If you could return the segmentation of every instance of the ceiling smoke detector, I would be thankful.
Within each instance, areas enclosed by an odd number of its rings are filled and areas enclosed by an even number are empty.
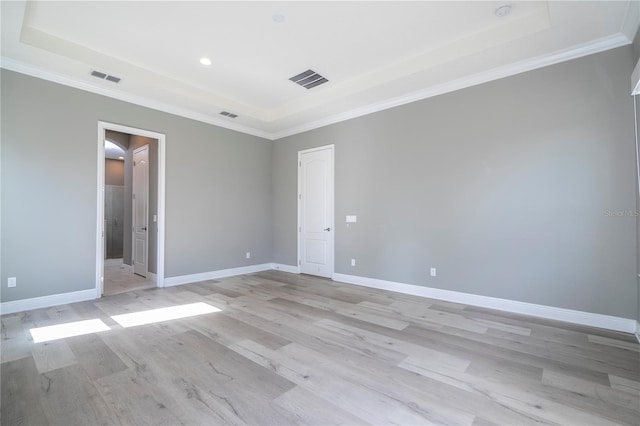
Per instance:
[[[310,89],[317,86],[328,82],[328,79],[320,75],[314,71],[310,69],[293,77],[288,79],[294,82],[307,89]]]
[[[498,7],[494,12],[495,16],[499,18],[501,18],[505,17],[509,15],[512,9],[512,5],[505,5]]]

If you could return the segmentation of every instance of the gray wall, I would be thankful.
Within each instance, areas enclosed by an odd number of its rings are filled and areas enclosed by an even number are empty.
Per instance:
[[[2,157],[1,161],[2,209],[2,256],[0,301],[4,302],[94,288],[95,276],[97,157],[97,128],[99,120],[150,130],[166,134],[166,277],[176,276],[271,262],[271,148],[272,142],[12,72],[3,69],[0,74],[2,102]],[[6,289],[7,277],[17,276],[17,288]],[[250,260],[245,259],[245,251],[253,252]]]
[[[128,134],[110,130],[105,130],[105,139],[109,140],[119,146],[126,151],[129,147],[129,139],[130,135]]]
[[[109,159],[105,159],[105,185],[117,185],[124,186],[124,161],[120,160]]]
[[[273,144],[273,172],[274,262],[296,265],[296,159],[298,150],[335,143],[335,272],[624,317],[635,318],[637,309],[635,217],[617,216],[617,212],[635,210],[633,107],[628,84],[633,69],[631,45],[618,49],[510,77],[285,138]],[[357,214],[359,222],[347,229],[344,215]],[[429,277],[430,266],[438,267],[438,277]],[[351,257],[357,260],[355,268],[350,266]]]
[[[97,120],[103,120],[167,134],[166,193],[166,277],[272,262],[296,264],[296,151],[331,143],[336,145],[336,272],[632,318],[639,312],[636,278],[636,218],[623,212],[635,210],[636,200],[632,102],[628,84],[633,65],[633,48],[628,46],[366,116],[272,142],[7,71],[1,70],[2,116],[2,240],[1,301],[7,301],[94,288]],[[347,229],[343,219],[346,214],[358,214],[358,223]],[[18,287],[7,290],[4,285],[8,276],[18,276]],[[428,277],[430,266],[438,267],[438,277]],[[253,258],[247,262],[243,254],[250,249]],[[357,258],[357,267],[350,267],[350,258]]]

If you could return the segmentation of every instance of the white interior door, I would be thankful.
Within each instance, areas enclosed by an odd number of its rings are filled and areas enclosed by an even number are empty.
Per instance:
[[[333,273],[334,242],[333,215],[333,188],[333,145],[299,152],[299,197],[298,201],[299,221],[299,238],[298,251],[300,272],[313,275],[331,278]]]
[[[146,145],[135,150],[133,154],[133,196],[132,203],[133,207],[132,211],[133,217],[133,263],[134,273],[146,277],[148,273],[148,215],[149,181],[149,146]]]

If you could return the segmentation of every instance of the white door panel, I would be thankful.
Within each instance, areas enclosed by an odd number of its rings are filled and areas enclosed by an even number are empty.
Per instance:
[[[148,272],[148,204],[149,182],[149,146],[146,145],[135,150],[133,156],[133,259],[134,273],[146,277]]]
[[[330,278],[333,273],[333,165],[333,146],[299,152],[299,264],[301,272]]]
[[[319,265],[323,265],[327,263],[327,250],[328,252],[327,242],[323,240],[314,240],[307,238],[304,242],[305,246],[304,249],[304,257],[307,263],[312,264]]]

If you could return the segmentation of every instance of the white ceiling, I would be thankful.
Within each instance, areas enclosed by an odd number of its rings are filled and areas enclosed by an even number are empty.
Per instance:
[[[2,35],[2,67],[270,139],[274,139],[453,90],[630,43],[640,23],[640,1],[557,2],[481,1],[462,2],[392,1],[187,2],[183,1],[145,2],[1,2]],[[308,90],[287,79],[310,68],[329,79],[328,83]],[[90,76],[93,69],[122,78],[119,85]],[[499,18],[493,12],[505,3],[512,6],[510,15]],[[198,62],[205,55],[213,61],[207,68]],[[219,115],[222,110],[239,115],[234,119]],[[274,14],[285,19],[277,23]]]

